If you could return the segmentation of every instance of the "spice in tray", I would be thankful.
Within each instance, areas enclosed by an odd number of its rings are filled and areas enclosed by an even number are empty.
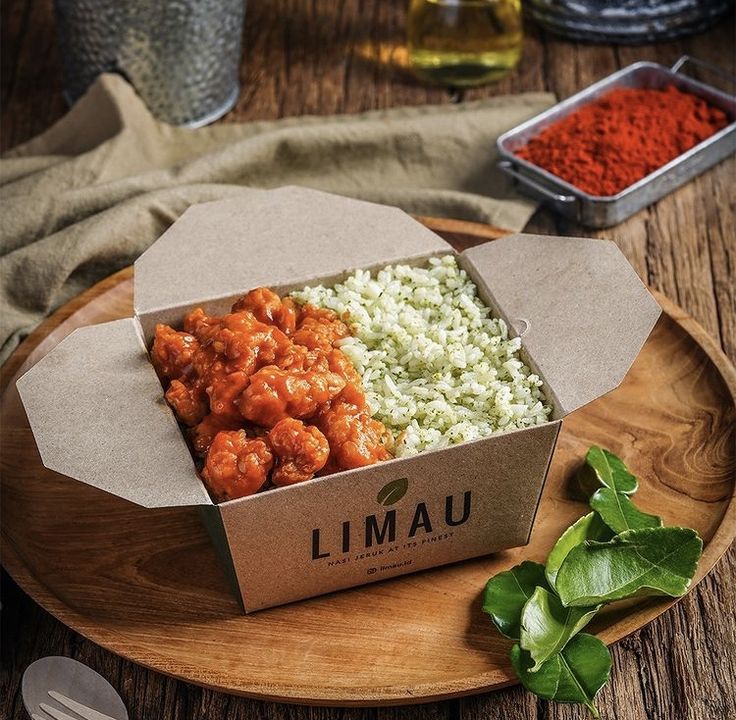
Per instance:
[[[701,98],[669,86],[662,89],[616,88],[592,103],[583,106],[564,118],[546,128],[516,152],[517,156],[538,166],[593,196],[610,196],[618,193],[719,131],[729,123],[727,115]]]

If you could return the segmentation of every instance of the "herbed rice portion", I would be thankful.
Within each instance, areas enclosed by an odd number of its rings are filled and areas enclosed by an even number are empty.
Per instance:
[[[361,269],[333,287],[314,286],[290,294],[299,303],[309,303],[337,311],[349,324],[354,335],[337,343],[361,374],[370,410],[396,437],[395,455],[401,457],[486,436],[498,432],[545,423],[551,413],[541,389],[542,382],[519,358],[520,338],[509,338],[505,321],[493,317],[477,296],[477,288],[452,255],[431,259],[426,269],[403,265],[389,266],[372,275]]]

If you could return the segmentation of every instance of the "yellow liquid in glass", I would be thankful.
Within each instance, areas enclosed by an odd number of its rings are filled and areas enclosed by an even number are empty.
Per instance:
[[[410,59],[415,71],[422,79],[442,85],[464,87],[482,84],[500,79],[518,64],[521,54],[523,35],[520,0],[411,0],[408,21],[408,46]]]

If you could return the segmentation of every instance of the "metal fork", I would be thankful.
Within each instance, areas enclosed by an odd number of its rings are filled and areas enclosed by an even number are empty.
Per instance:
[[[48,691],[49,698],[50,697],[64,707],[72,711],[83,720],[115,720],[115,718],[100,712],[83,704],[71,699],[60,693],[52,690]],[[77,720],[79,719],[46,703],[40,703],[39,707],[43,712],[54,720]],[[31,716],[33,720],[48,720],[48,718],[39,714],[35,713]]]

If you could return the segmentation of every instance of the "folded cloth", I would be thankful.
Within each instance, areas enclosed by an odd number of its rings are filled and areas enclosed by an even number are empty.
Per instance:
[[[554,96],[543,93],[501,97],[466,104],[394,109],[339,117],[302,117],[242,124],[221,124],[193,131],[158,122],[123,78],[110,74],[101,76],[69,113],[43,134],[9,152],[0,164],[0,186],[3,200],[0,269],[0,363],[46,315],[101,278],[133,262],[190,204],[238,195],[246,187],[268,188],[296,184],[398,206],[409,212],[485,222],[514,231],[523,228],[537,205],[517,194],[496,167],[495,140],[499,134],[552,105]],[[294,227],[294,245],[298,248],[300,231]]]

